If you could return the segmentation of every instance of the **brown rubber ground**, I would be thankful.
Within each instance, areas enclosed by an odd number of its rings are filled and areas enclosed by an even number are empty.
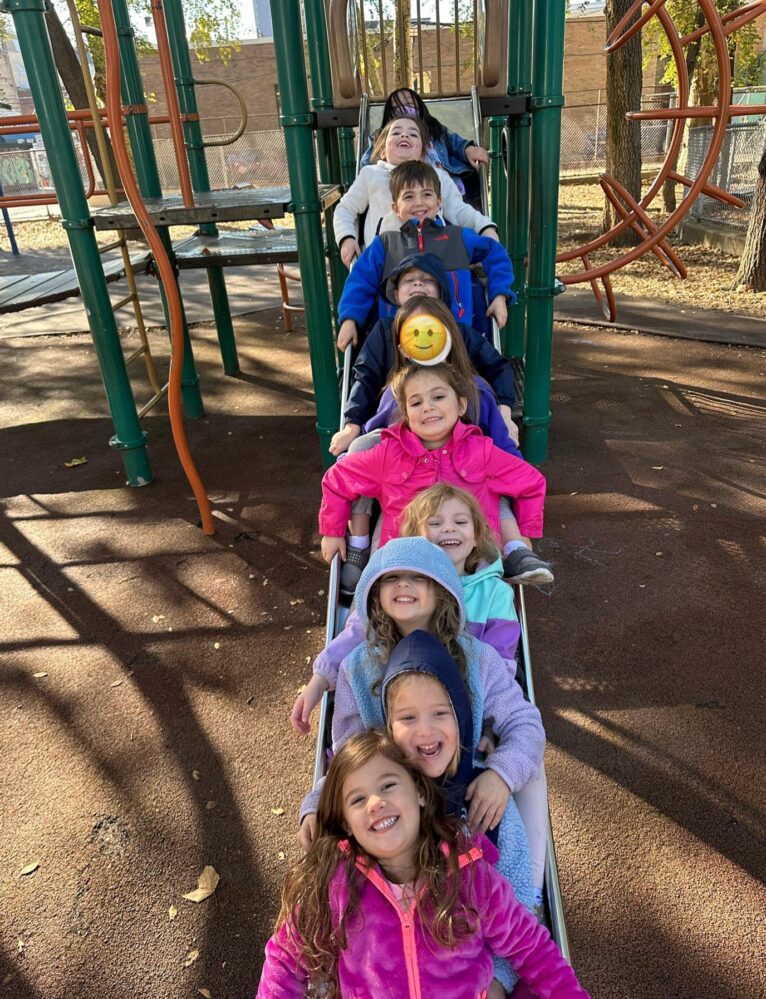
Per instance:
[[[212,330],[198,327],[193,335],[208,417],[189,426],[191,445],[217,512],[218,535],[205,539],[161,414],[146,420],[156,484],[143,490],[126,489],[88,336],[0,342],[1,505],[0,510],[0,632],[2,640],[0,878],[0,994],[18,999],[133,997],[249,999],[256,991],[264,941],[276,913],[281,876],[296,853],[294,812],[311,774],[312,742],[293,736],[286,721],[290,705],[322,642],[327,574],[316,553],[320,469],[305,336],[280,332],[275,312],[236,322],[243,376],[223,377]],[[766,993],[766,844],[764,639],[766,473],[763,351],[600,331],[559,328],[556,336],[545,551],[556,564],[553,590],[528,593],[534,673],[549,740],[546,768],[573,961],[592,996],[602,999],[761,999]],[[222,877],[215,895],[197,905],[184,899],[207,864]]]

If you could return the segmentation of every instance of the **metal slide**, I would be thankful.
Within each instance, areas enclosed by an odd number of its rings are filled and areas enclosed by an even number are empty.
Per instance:
[[[559,882],[550,815],[548,819],[547,850],[544,890],[548,926],[564,957],[569,961],[570,955]],[[325,633],[325,647],[343,629],[352,599],[340,593],[340,558],[336,554],[330,566]],[[517,654],[522,686],[527,697],[532,703],[536,703],[523,586],[514,587],[516,608],[521,628],[521,634]],[[325,693],[321,702],[312,786],[316,786],[327,770],[328,752],[332,743],[331,730],[332,693]],[[351,346],[344,351],[341,396],[341,430],[345,423],[344,411],[350,387],[351,373]],[[364,97],[360,106],[359,149],[365,150],[369,125],[369,107]],[[481,123],[478,95],[474,92],[471,99],[474,118],[473,132],[479,144]],[[483,172],[482,199],[485,208],[487,203],[486,172]],[[499,331],[493,319],[493,339],[496,347],[500,350]]]

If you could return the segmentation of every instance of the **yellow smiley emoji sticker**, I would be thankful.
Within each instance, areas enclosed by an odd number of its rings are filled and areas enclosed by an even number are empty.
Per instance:
[[[416,363],[428,366],[437,364],[445,360],[451,349],[451,334],[440,319],[426,313],[419,313],[410,317],[401,327],[399,338],[400,349],[405,356]]]

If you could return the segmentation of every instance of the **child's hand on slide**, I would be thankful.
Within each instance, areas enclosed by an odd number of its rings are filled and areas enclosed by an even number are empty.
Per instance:
[[[304,818],[299,828],[298,837],[299,842],[304,852],[308,851],[316,835],[317,825],[317,818],[315,813],[309,813]]]
[[[328,681],[319,674],[314,674],[309,682],[296,700],[290,715],[290,719],[293,729],[298,733],[304,735],[308,734],[310,730],[310,718],[314,709],[320,702],[324,693],[329,687]]]
[[[478,169],[480,164],[489,165],[489,154],[485,148],[474,145],[465,147],[465,155],[468,162],[474,169]]]
[[[350,237],[343,240],[340,249],[340,254],[343,263],[349,270],[354,259],[360,255],[360,249],[356,240]]]
[[[487,316],[494,317],[501,329],[505,326],[508,317],[507,308],[507,304],[505,295],[497,295],[490,304],[486,312]]]
[[[346,556],[346,546],[345,537],[339,537],[323,536],[321,542],[321,550],[324,560],[329,563],[336,553],[340,554],[341,560],[345,562]]]
[[[466,798],[470,803],[468,818],[469,827],[473,833],[479,832],[484,833],[489,829],[494,829],[500,821],[506,808],[510,794],[510,789],[503,779],[493,770],[487,769],[477,778],[469,784],[466,793]]]
[[[356,323],[352,320],[345,320],[341,325],[338,336],[337,343],[338,350],[343,351],[350,344],[357,345],[357,328]]]
[[[345,428],[334,434],[331,440],[329,448],[330,453],[337,456],[345,452],[349,446],[359,435],[361,429],[359,425],[351,424],[347,424]]]
[[[519,442],[519,429],[517,425],[513,420],[511,407],[503,404],[499,406],[499,410],[508,431],[509,436],[514,443],[518,446]]]

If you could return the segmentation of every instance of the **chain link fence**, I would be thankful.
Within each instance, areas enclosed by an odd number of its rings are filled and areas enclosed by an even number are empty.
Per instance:
[[[576,94],[572,103],[562,109],[561,151],[561,171],[563,176],[597,175],[606,169],[606,129],[607,105],[599,100],[594,104],[576,104]],[[641,135],[642,165],[648,167],[662,163],[671,136],[672,122],[660,121],[641,121]],[[660,109],[674,106],[675,95],[667,93],[643,96],[640,110]]]
[[[243,185],[251,185],[257,188],[288,185],[289,181],[283,131],[276,130],[245,132],[233,145],[209,147],[205,150],[211,189],[228,189]],[[180,189],[175,152],[171,138],[155,139],[154,145],[163,192],[177,193]],[[205,140],[217,139],[222,136],[208,135]]]
[[[757,167],[766,143],[766,119],[759,121],[746,121],[729,125],[726,130],[722,147],[708,182],[724,189],[744,200],[746,204],[744,208],[738,208],[721,202],[701,193],[691,206],[688,215],[695,220],[721,223],[743,230],[747,229],[751,205],[757,177]],[[686,175],[694,180],[698,175],[709,146],[713,130],[713,126],[701,126],[688,129]]]

